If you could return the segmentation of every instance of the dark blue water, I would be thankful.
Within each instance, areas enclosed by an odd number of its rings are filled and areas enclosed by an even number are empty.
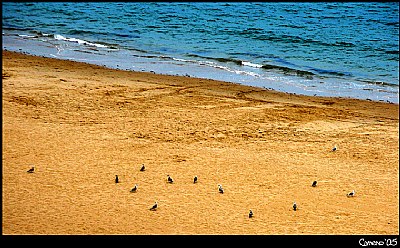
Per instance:
[[[66,3],[58,2],[16,3],[4,2],[2,6],[3,49],[26,52],[32,54],[93,63],[122,69],[209,78],[307,95],[337,96],[395,102],[399,103],[399,2],[312,2],[308,3],[268,2],[211,3],[207,2],[169,3],[151,2],[97,2]]]

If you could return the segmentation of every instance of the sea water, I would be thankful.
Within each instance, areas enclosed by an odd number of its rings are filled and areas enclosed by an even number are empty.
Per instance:
[[[2,35],[3,49],[48,57],[86,62],[124,70],[145,71],[166,74],[215,79],[292,93],[308,95],[347,97],[399,103],[399,2],[192,2],[2,2]]]

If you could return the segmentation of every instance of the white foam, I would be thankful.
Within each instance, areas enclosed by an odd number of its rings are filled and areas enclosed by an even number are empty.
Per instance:
[[[83,45],[99,47],[103,48],[107,48],[107,46],[100,44],[93,43],[83,40],[75,38],[68,38],[58,34],[55,34],[54,37],[54,39],[58,40],[62,40],[66,41],[73,42]]]
[[[262,66],[262,65],[249,62],[245,61],[243,61],[241,62],[243,66],[247,66],[257,68],[261,68]]]
[[[21,34],[17,35],[20,37],[33,38],[37,37],[38,36],[27,35]]]

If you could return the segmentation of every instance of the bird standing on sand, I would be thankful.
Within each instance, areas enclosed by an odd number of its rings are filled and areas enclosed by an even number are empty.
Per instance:
[[[138,186],[136,183],[135,185],[131,190],[130,192],[137,192]]]
[[[174,182],[172,178],[168,175],[167,176],[168,178],[167,179],[169,183],[173,183]]]
[[[348,196],[346,197],[354,197],[355,195],[355,190],[354,190],[346,195]]]
[[[145,167],[143,163],[142,166],[140,170],[141,171],[145,171]]]
[[[218,184],[218,187],[219,193],[223,194],[224,192],[224,191],[221,184]]]
[[[295,201],[293,204],[293,210],[296,211],[297,209],[297,205]]]
[[[312,187],[316,187],[317,183],[317,181],[315,181],[312,183]]]
[[[198,177],[197,176],[197,174],[194,178],[193,182],[196,183],[197,183]]]
[[[119,179],[117,175],[116,174],[115,183],[119,183]]]
[[[29,173],[33,173],[34,171],[34,167],[30,168],[27,172]]]
[[[154,205],[149,209],[151,210],[156,210],[158,206],[157,201],[156,201]]]
[[[249,218],[252,218],[253,217],[253,213],[251,209],[250,208],[249,214]]]
[[[337,150],[337,146],[336,145],[332,148],[331,152],[335,152]]]

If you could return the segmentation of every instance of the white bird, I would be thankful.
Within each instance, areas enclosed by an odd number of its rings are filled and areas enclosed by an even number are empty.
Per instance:
[[[219,193],[224,193],[224,191],[221,184],[218,184],[218,187]]]
[[[149,209],[151,210],[156,210],[158,206],[157,201],[156,201],[154,205]]]
[[[167,179],[169,183],[173,183],[174,181],[168,174],[167,176],[168,178]]]
[[[138,186],[136,183],[135,185],[131,190],[130,192],[137,192]]]
[[[250,208],[249,214],[249,218],[252,218],[253,217],[253,213],[251,209]]]
[[[293,210],[296,211],[297,209],[297,205],[295,201],[293,204]]]
[[[354,197],[355,195],[355,190],[353,190],[353,191],[348,193],[347,196],[348,197]]]

